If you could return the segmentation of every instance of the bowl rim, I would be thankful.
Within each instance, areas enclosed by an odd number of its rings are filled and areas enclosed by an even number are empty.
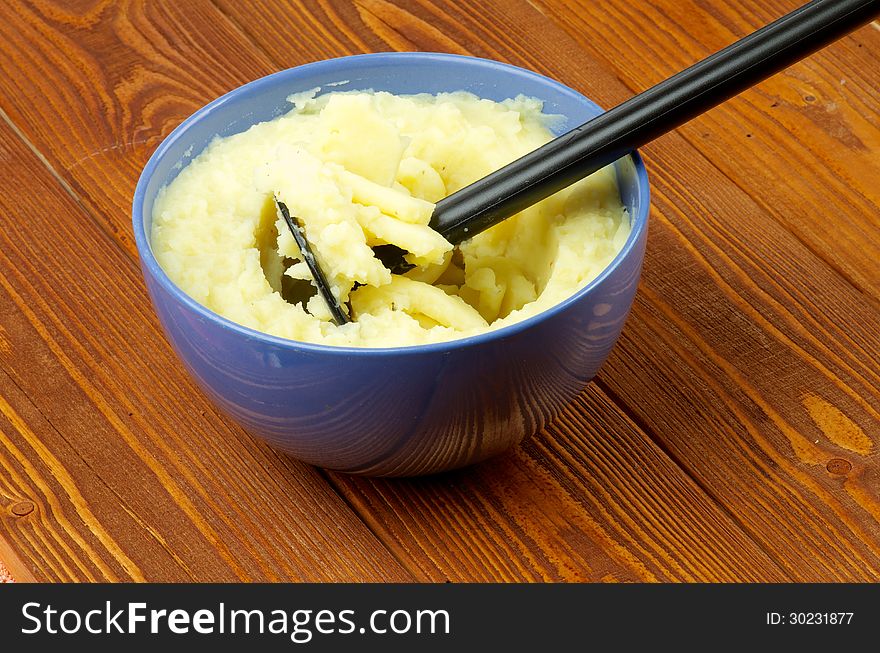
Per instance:
[[[192,125],[220,109],[241,94],[273,84],[279,79],[294,76],[299,72],[343,69],[350,65],[385,63],[399,65],[414,61],[467,63],[496,69],[508,75],[524,75],[538,80],[603,113],[603,108],[576,90],[548,76],[514,65],[485,58],[436,52],[382,52],[346,56],[312,62],[270,74],[235,88],[195,111],[166,136],[149,158],[138,179],[132,202],[132,222],[136,246],[144,274],[149,273],[169,295],[199,316],[243,337],[286,349],[317,354],[340,356],[368,356],[417,355],[448,352],[480,345],[507,338],[534,327],[572,307],[599,285],[627,258],[632,254],[647,228],[650,209],[650,186],[644,161],[637,150],[629,152],[636,169],[640,206],[639,216],[631,216],[632,228],[627,240],[615,257],[598,276],[568,298],[537,314],[510,325],[479,334],[442,342],[381,348],[328,345],[294,340],[262,332],[235,322],[197,302],[173,282],[156,259],[144,226],[143,208],[147,185],[160,161],[175,142],[184,136]]]

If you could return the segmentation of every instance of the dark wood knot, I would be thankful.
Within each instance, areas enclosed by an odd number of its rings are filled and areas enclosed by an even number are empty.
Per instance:
[[[12,505],[10,509],[13,514],[20,517],[26,516],[34,511],[35,507],[34,503],[30,501],[21,501]]]
[[[826,468],[829,473],[840,475],[846,474],[850,472],[852,468],[852,464],[848,460],[837,458],[835,458],[828,461]]]

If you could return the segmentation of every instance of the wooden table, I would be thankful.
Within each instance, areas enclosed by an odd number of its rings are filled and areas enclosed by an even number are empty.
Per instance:
[[[130,224],[130,202],[137,175],[155,146],[188,114],[229,89],[273,71],[324,58],[381,50],[436,50],[500,59],[548,74],[609,107],[796,6],[798,0],[543,0],[499,2],[357,1],[9,2],[0,5],[0,464],[0,558],[18,580],[683,581],[880,581],[880,110],[880,29],[876,22],[644,149],[654,191],[649,246],[638,298],[618,346],[599,376],[550,428],[516,451],[471,469],[416,480],[370,480],[317,470],[275,452],[217,413],[184,372],[161,333],[140,277]]]

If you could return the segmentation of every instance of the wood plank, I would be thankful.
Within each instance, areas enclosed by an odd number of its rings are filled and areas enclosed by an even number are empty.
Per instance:
[[[0,238],[0,358],[4,372],[0,380],[0,465],[5,471],[0,487],[4,504],[29,501],[37,508],[25,518],[3,513],[0,533],[21,557],[35,561],[37,578],[59,580],[407,580],[412,578],[312,468],[284,460],[216,414],[184,372],[160,334],[136,265],[59,186],[35,155],[4,125],[0,125],[0,177],[19,192],[0,195],[0,214],[15,217],[3,220]]]
[[[880,238],[872,237],[880,227],[880,163],[876,155],[880,145],[877,117],[880,113],[880,30],[877,22],[847,37],[683,127],[679,133],[736,184],[748,191],[758,204],[862,292],[875,300],[880,299]],[[575,39],[579,46],[615,73],[633,93],[643,90],[802,4],[800,0],[708,2],[704,0],[594,3],[587,0],[537,0],[536,4]],[[609,37],[617,46],[607,48]]]
[[[632,580],[652,578],[732,579],[736,574],[751,578],[777,579],[781,574],[768,557],[738,531],[737,527],[659,452],[638,429],[618,414],[616,419],[627,439],[620,447],[653,471],[645,482],[645,498],[633,497],[627,487],[604,488],[603,503],[591,504],[572,479],[594,477],[592,470],[566,469],[571,454],[547,454],[543,468],[525,456],[512,468],[494,472],[495,486],[483,491],[477,481],[470,481],[471,490],[483,504],[496,506],[492,517],[497,529],[486,533],[480,520],[466,513],[456,514],[454,537],[466,547],[483,551],[486,569],[459,561],[457,552],[425,539],[437,531],[430,520],[444,519],[443,513],[433,508],[422,514],[409,512],[409,521],[420,518],[427,521],[420,544],[390,530],[391,513],[365,514],[375,529],[382,522],[386,541],[399,554],[408,546],[404,559],[420,577],[435,579],[573,578],[615,578]],[[54,141],[64,131],[56,126],[38,124],[39,107],[15,107],[8,112],[16,122],[23,121],[26,138],[31,138],[70,183],[87,207],[97,207],[112,226],[119,210],[117,191],[104,193],[99,181],[123,187],[129,164],[123,165],[121,180],[106,177],[108,164],[124,156],[137,161],[138,151],[113,148],[81,162],[75,151],[82,145]],[[627,515],[627,523],[637,523],[667,505],[680,506],[680,513],[666,518],[697,534],[686,549],[665,530],[623,531],[615,520],[617,515]],[[547,518],[543,509],[517,507],[510,480],[512,474],[522,486],[523,498],[551,501],[556,511]],[[89,79],[104,85],[97,93],[110,96],[121,82],[102,71],[68,85],[85,88]],[[702,542],[716,543],[722,549],[728,541],[735,543],[729,560],[722,566]],[[76,115],[77,105],[68,108],[63,119],[69,124],[86,120],[86,115]],[[218,23],[191,38],[203,38],[202,33],[222,33],[229,38],[236,36]],[[401,496],[394,509],[403,512],[419,498]],[[94,148],[111,135],[92,133],[87,148]],[[601,410],[611,418],[618,410],[600,397]],[[574,452],[584,449],[576,433],[567,447]],[[69,21],[53,21],[50,27],[70,31]],[[134,56],[120,48],[113,52],[123,62]],[[455,496],[440,496],[441,505],[450,506]],[[420,550],[430,543],[433,547],[432,560]],[[607,544],[619,539],[611,554],[602,553]],[[115,26],[121,22],[101,14],[99,19]],[[195,66],[183,75],[205,74]],[[368,500],[381,503],[380,495],[373,491]],[[625,550],[631,541],[636,541],[636,552]],[[40,34],[49,27],[39,25],[32,33]],[[362,481],[360,487],[371,488],[371,481]],[[340,18],[330,23],[343,25],[347,22]],[[141,98],[143,106],[152,105],[149,99]],[[608,469],[615,469],[612,460],[605,463]],[[199,11],[208,12],[203,5],[194,5]],[[535,473],[541,476],[536,491]],[[192,391],[182,386],[179,391],[185,394]],[[353,492],[347,492],[350,501],[356,498]],[[335,479],[340,486],[350,481]],[[608,559],[599,564],[591,558]],[[75,49],[68,56],[81,56]],[[108,38],[92,35],[93,40]],[[161,87],[154,92],[169,92]]]
[[[0,534],[9,540],[9,548],[17,555],[3,560],[27,559],[41,562],[22,569],[22,564],[10,564],[17,581],[23,572],[40,581],[78,579],[93,581],[107,579],[144,579],[143,565],[133,561],[126,551],[142,552],[156,574],[164,578],[184,581],[192,579],[186,570],[158,540],[146,536],[143,526],[129,513],[121,511],[113,516],[116,523],[112,536],[90,508],[94,505],[114,505],[119,499],[89,465],[28,399],[4,370],[0,375],[0,464],[4,471],[0,484],[0,501],[3,510]]]
[[[876,579],[880,571],[878,521],[876,441],[878,437],[878,313],[840,274],[790,233],[773,215],[678,135],[671,135],[646,149],[655,191],[655,217],[642,292],[621,345],[600,377],[603,384],[639,421],[785,568],[790,578],[799,580]],[[328,23],[356,25],[358,34],[369,28],[388,48],[435,49],[441,38],[455,42],[446,49],[490,56],[529,67],[563,80],[610,107],[632,94],[600,61],[544,16],[522,3],[389,3],[378,0],[360,0]],[[289,24],[259,20],[264,28],[252,35],[282,68],[295,63],[280,37]],[[837,434],[841,428],[863,444],[854,450]],[[843,258],[859,255],[851,242],[839,242]],[[608,56],[616,50],[606,38],[593,41]],[[853,471],[843,476],[827,471],[838,467],[840,460]],[[233,3],[223,3],[224,10],[246,20]],[[700,356],[684,357],[683,352],[700,351]]]

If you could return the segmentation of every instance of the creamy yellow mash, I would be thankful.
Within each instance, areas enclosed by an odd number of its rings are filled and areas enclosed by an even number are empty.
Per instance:
[[[610,263],[629,236],[630,220],[620,201],[613,168],[608,167],[455,248],[427,226],[436,201],[547,142],[553,137],[539,100],[521,97],[498,103],[463,92],[436,95],[397,96],[386,93],[331,93],[315,97],[315,92],[291,96],[292,111],[237,135],[216,139],[159,193],[154,208],[151,244],[159,263],[177,285],[201,304],[240,324],[280,337],[329,345],[371,347],[405,346],[456,339],[507,326],[556,305],[592,280]],[[321,297],[315,294],[307,268],[285,222],[277,215],[273,196],[277,196],[303,224],[306,236],[337,297],[351,308],[353,323],[336,327]],[[392,275],[372,254],[371,246],[392,242],[409,252],[408,260],[418,266],[404,276]]]

